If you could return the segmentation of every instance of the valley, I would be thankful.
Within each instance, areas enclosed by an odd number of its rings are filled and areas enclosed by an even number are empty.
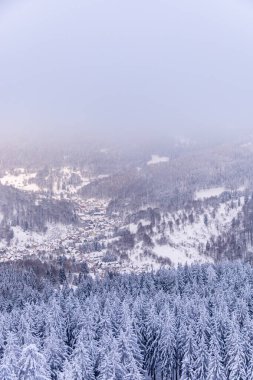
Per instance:
[[[224,153],[221,164],[218,147],[210,149],[210,157],[200,149],[192,151],[188,146],[182,150],[175,147],[174,153],[169,155],[145,153],[133,156],[130,167],[124,168],[124,155],[117,153],[117,168],[115,171],[115,154],[107,150],[102,150],[100,161],[92,162],[92,152],[87,160],[78,165],[72,165],[73,158],[61,166],[53,164],[53,160],[43,165],[35,161],[33,167],[2,165],[0,181],[0,205],[1,211],[0,238],[0,261],[5,262],[28,259],[38,259],[44,262],[54,262],[63,257],[73,263],[85,263],[90,273],[96,276],[109,271],[118,271],[122,273],[150,271],[181,265],[196,263],[210,263],[225,259],[232,239],[240,240],[237,257],[251,259],[251,243],[244,225],[245,214],[250,203],[249,182],[246,175],[235,179],[232,175],[234,167],[240,164],[249,170],[251,161],[242,148],[240,160],[229,161],[230,150]],[[216,173],[226,161],[223,181],[216,179]],[[203,178],[202,165],[210,166],[210,175]],[[193,164],[195,168],[195,174],[189,171]],[[175,170],[179,164],[183,165],[180,170]],[[184,175],[187,168],[190,175]]]

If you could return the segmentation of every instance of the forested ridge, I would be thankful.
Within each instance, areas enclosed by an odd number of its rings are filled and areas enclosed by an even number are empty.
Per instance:
[[[102,279],[95,280],[84,274],[79,276],[79,284],[75,287],[68,285],[55,283],[51,276],[40,276],[31,269],[20,268],[15,265],[2,264],[0,268],[0,352],[1,356],[0,379],[5,380],[55,379],[76,380],[119,380],[123,379],[134,380],[142,379],[185,380],[205,379],[212,380],[244,380],[253,379],[253,268],[248,264],[236,262],[214,265],[186,266],[154,273],[121,275],[109,274]]]

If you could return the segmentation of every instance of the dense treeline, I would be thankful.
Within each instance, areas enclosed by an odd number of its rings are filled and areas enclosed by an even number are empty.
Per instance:
[[[201,188],[220,186],[236,189],[246,183],[250,188],[252,184],[253,164],[252,151],[250,147],[232,144],[211,146],[195,145],[183,148],[167,142],[164,147],[152,145],[148,149],[138,144],[138,147],[125,151],[123,147],[102,149],[99,144],[85,142],[62,144],[58,140],[56,144],[44,144],[40,143],[39,147],[34,145],[22,147],[20,144],[1,148],[0,155],[0,174],[4,175],[5,171],[22,167],[35,170],[37,175],[33,182],[50,190],[52,183],[52,177],[57,176],[57,170],[53,173],[51,169],[61,168],[65,166],[75,167],[89,172],[91,176],[98,174],[109,174],[109,177],[103,177],[91,182],[88,186],[84,186],[80,193],[85,197],[97,197],[108,198],[111,202],[108,208],[109,215],[115,211],[135,210],[145,205],[153,204],[164,210],[169,210],[174,207],[179,208],[185,207],[192,199],[195,191]],[[149,158],[157,149],[170,158],[170,162],[160,165],[146,165]]]
[[[252,186],[252,152],[238,145],[223,145],[210,148],[197,147],[192,151],[178,152],[174,155],[168,154],[170,159],[169,162],[158,165],[147,165],[143,161],[126,170],[115,173],[111,176],[92,183],[82,189],[81,194],[86,197],[101,197],[110,199],[110,203],[108,207],[109,216],[115,212],[125,213],[126,209],[131,212],[141,207],[152,204],[165,211],[192,206],[195,191],[201,188],[208,188],[220,186],[230,189],[237,189],[246,183],[249,188]]]
[[[13,234],[11,234],[11,227],[15,226],[19,226],[24,230],[45,231],[47,222],[52,222],[66,224],[76,224],[78,221],[74,205],[66,200],[57,200],[50,198],[41,199],[38,203],[35,194],[23,192],[12,187],[0,185],[0,212],[1,216],[0,227],[0,238],[4,238],[8,241],[13,238]]]
[[[22,269],[12,265],[0,265],[0,357],[0,378],[6,380],[62,379],[69,380],[136,380],[140,379],[165,380],[224,380],[244,380],[253,379],[253,269],[250,265],[238,262],[215,265],[208,265],[187,267],[137,275],[121,275],[109,274],[103,279],[95,280],[84,274],[79,277],[79,284],[75,287],[39,276],[31,269]]]
[[[204,253],[211,256],[216,261],[222,261],[226,259],[232,260],[239,259],[253,263],[253,255],[252,251],[253,241],[253,195],[246,194],[243,198],[243,204],[242,209],[232,221],[230,228],[224,233],[215,238],[211,236],[209,241],[207,241],[206,248]],[[235,198],[231,197],[230,209],[236,208],[241,202],[240,197],[237,205]]]

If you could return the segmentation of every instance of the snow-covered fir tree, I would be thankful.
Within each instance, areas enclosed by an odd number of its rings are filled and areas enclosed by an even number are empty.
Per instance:
[[[0,266],[0,285],[2,290],[0,296],[0,379],[6,380],[186,380],[253,380],[253,269],[250,264],[236,262],[212,265],[179,266],[178,269],[163,270],[153,273],[116,275],[112,274],[96,280],[83,276],[75,288],[36,275],[32,269],[18,269],[13,265],[7,264]]]

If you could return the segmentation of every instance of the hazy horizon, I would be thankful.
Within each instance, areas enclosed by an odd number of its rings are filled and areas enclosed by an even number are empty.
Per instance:
[[[167,1],[98,1],[38,0],[34,2],[27,0],[2,2],[0,6],[0,77],[1,139],[47,139],[61,137],[70,138],[96,138],[110,140],[141,140],[164,139],[170,136],[182,136],[188,138],[221,139],[249,134],[253,129],[253,114],[251,102],[253,91],[253,52],[251,48],[253,35],[253,5],[250,1],[220,0],[204,2],[199,0]]]

